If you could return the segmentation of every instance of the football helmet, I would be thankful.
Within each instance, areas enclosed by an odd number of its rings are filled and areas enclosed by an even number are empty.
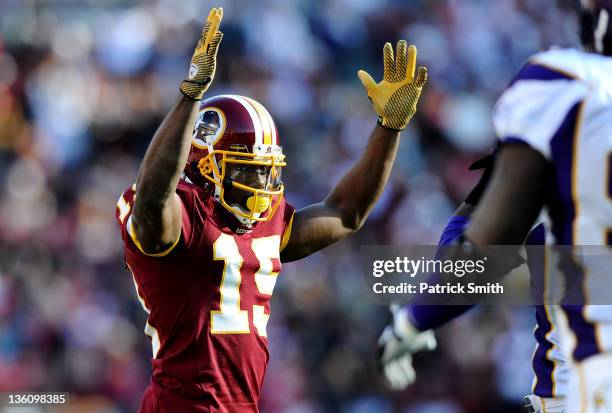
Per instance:
[[[273,119],[263,105],[250,98],[236,95],[222,95],[205,99],[200,105],[199,114],[194,126],[190,152],[185,170],[186,177],[194,183],[214,190],[214,198],[244,225],[251,226],[257,221],[266,221],[272,218],[283,196],[284,188],[281,179],[282,167],[286,165]],[[229,195],[237,191],[247,195],[246,202],[238,202]],[[257,175],[258,179],[243,179],[250,174]]]

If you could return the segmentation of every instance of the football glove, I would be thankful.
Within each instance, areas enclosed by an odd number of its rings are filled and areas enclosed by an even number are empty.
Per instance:
[[[391,305],[390,309],[393,315],[393,322],[384,329],[378,341],[379,353],[379,362],[386,380],[394,390],[402,390],[412,384],[416,379],[416,374],[412,364],[412,355],[417,352],[423,350],[434,350],[437,345],[433,330],[421,331],[417,330],[409,321],[407,310],[396,305]]]
[[[427,80],[427,69],[420,66],[415,80],[415,73],[417,50],[412,44],[408,49],[405,40],[400,40],[397,45],[397,59],[394,59],[393,49],[390,43],[386,43],[383,50],[384,62],[384,78],[380,83],[376,83],[368,73],[362,70],[358,71],[358,76],[366,90],[370,101],[379,117],[377,122],[385,127],[397,131],[403,130],[416,112],[417,103],[423,87]]]
[[[180,89],[183,94],[194,100],[201,100],[203,95],[210,85],[213,79],[215,72],[218,47],[222,39],[223,35],[218,29],[223,16],[223,9],[220,7],[211,9],[191,61],[188,77],[181,82]]]

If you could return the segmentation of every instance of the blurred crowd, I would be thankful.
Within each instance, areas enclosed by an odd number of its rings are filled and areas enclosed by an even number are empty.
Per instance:
[[[419,381],[404,393],[390,393],[375,368],[376,337],[388,319],[387,309],[366,303],[360,265],[361,244],[435,244],[450,214],[480,176],[466,169],[471,162],[491,150],[495,142],[489,115],[496,98],[529,55],[552,45],[577,45],[576,24],[571,6],[544,0],[219,0],[213,3],[195,0],[103,0],[71,1],[0,0],[0,391],[69,391],[72,403],[66,412],[134,412],[149,378],[150,343],[143,333],[146,315],[138,303],[130,274],[124,270],[121,238],[114,216],[117,199],[134,180],[149,140],[178,95],[178,83],[185,77],[190,57],[210,6],[224,6],[223,33],[216,77],[208,94],[233,93],[249,96],[263,103],[275,118],[289,163],[283,172],[289,202],[298,207],[320,201],[361,152],[377,119],[355,74],[362,68],[381,79],[383,42],[404,39],[418,47],[418,64],[428,66],[430,79],[415,118],[404,134],[390,183],[366,226],[354,237],[303,261],[286,265],[275,290],[268,330],[272,355],[261,405],[263,413],[368,412],[443,413],[516,411],[521,397],[530,391],[533,314],[530,308],[482,308],[441,330],[439,350],[416,358]]]

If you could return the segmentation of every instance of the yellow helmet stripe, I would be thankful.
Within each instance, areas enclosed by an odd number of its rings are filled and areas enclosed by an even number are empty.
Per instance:
[[[264,112],[268,120],[270,125],[271,135],[271,144],[274,145],[278,145],[277,134],[276,127],[274,121],[272,117],[265,107],[262,105],[260,105]]]
[[[264,107],[258,102],[250,98],[246,97],[244,98],[254,107],[258,114],[261,121],[262,126],[263,130],[263,143],[269,145],[274,143],[272,138],[273,122],[270,115]]]
[[[259,104],[261,108],[265,114],[265,116],[268,120],[270,126],[271,134],[271,144],[274,145],[278,145],[276,127],[274,121],[272,117],[265,107],[263,105]]]

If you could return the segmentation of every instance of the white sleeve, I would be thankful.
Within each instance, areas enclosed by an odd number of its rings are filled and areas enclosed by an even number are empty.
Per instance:
[[[557,132],[574,106],[584,100],[588,90],[587,86],[582,82],[572,79],[540,80],[530,79],[526,80],[518,80],[507,89],[498,100],[493,113],[493,124],[498,138],[503,142],[518,141],[526,143],[538,151],[547,159],[551,158],[550,142]]]

